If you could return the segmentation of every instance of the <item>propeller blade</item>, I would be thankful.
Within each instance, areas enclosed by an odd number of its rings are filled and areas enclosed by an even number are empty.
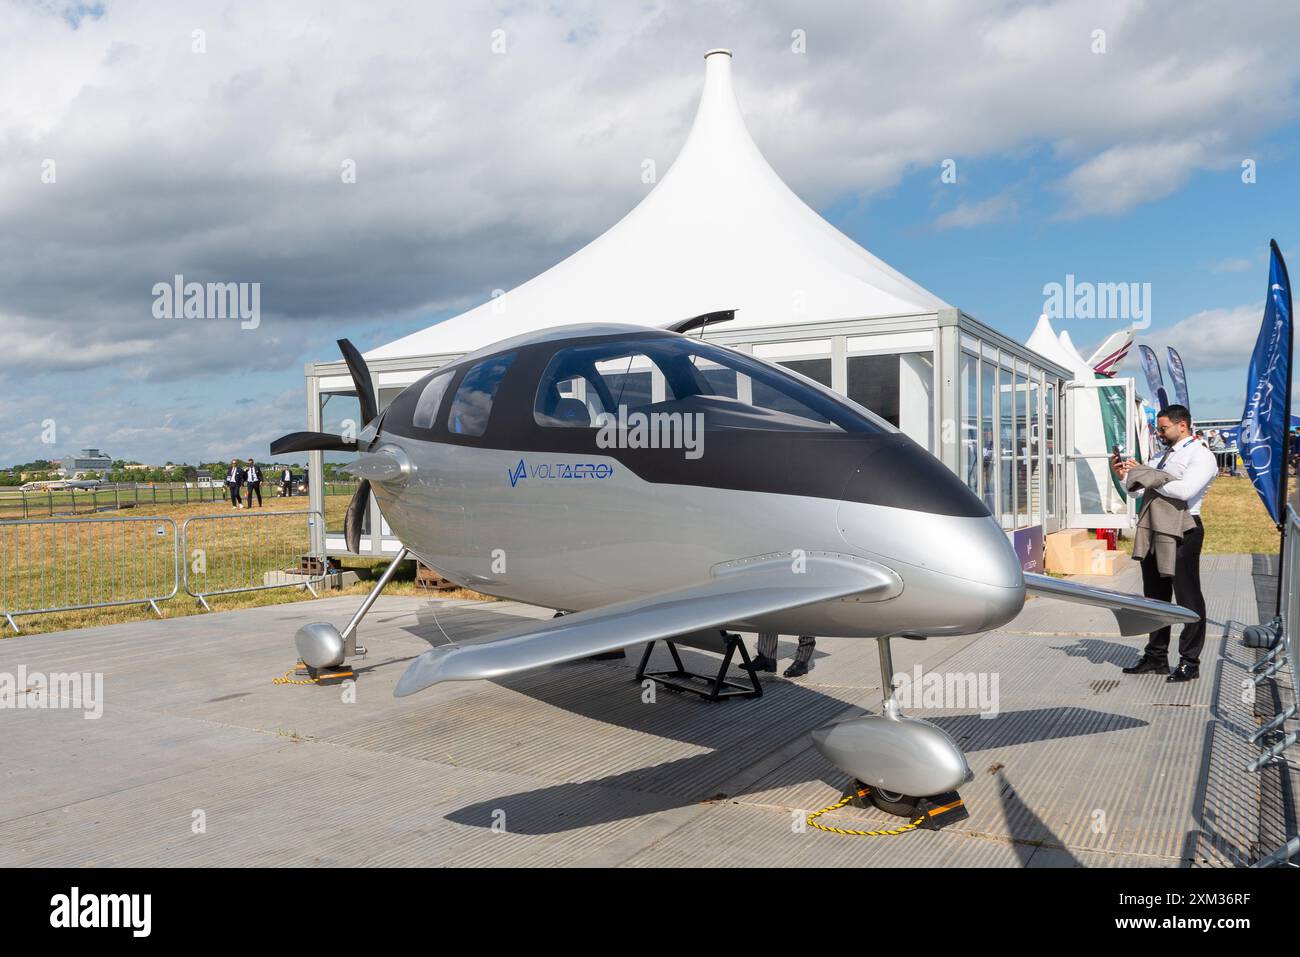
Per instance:
[[[348,339],[339,339],[337,343],[358,393],[362,426],[377,418],[378,412],[373,383],[367,366],[361,354]]]
[[[356,451],[356,443],[335,434],[310,431],[298,431],[280,437],[271,444],[270,451],[272,455],[305,451]]]
[[[360,549],[360,538],[362,521],[369,503],[370,489],[370,483],[368,479],[363,478],[347,509],[344,526],[345,540],[348,550],[354,554],[358,554]]]

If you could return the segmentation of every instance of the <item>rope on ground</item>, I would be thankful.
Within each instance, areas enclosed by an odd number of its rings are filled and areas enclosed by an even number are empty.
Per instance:
[[[822,815],[841,808],[857,798],[866,796],[869,788],[861,788],[855,793],[850,793],[837,802],[813,813],[806,818],[807,824],[817,829],[832,833],[849,836],[895,836],[917,828],[925,819],[924,813],[911,823],[892,829],[862,830],[835,827],[818,823],[815,819]]]
[[[309,685],[318,683],[319,678],[297,679],[290,676],[297,670],[297,665],[287,670],[282,677],[273,678],[272,683],[275,685]]]

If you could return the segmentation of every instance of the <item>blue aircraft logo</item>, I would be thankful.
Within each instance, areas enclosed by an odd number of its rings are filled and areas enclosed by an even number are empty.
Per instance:
[[[516,466],[508,471],[509,476],[512,488],[516,487],[518,481],[525,478],[527,474],[525,464],[522,457]]]

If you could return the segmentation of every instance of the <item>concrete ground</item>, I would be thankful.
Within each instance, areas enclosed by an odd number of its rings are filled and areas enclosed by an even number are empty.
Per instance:
[[[1144,639],[1119,637],[1107,612],[1035,598],[1007,628],[960,639],[893,642],[896,671],[974,676],[993,697],[950,707],[908,709],[941,725],[967,753],[976,779],[961,790],[971,818],[939,832],[917,831],[893,837],[847,837],[799,827],[803,814],[834,802],[848,781],[811,747],[807,731],[831,719],[878,709],[881,695],[874,641],[819,640],[815,668],[804,680],[767,679],[762,699],[712,703],[662,690],[648,703],[633,678],[640,646],[625,661],[576,663],[495,682],[449,683],[401,700],[390,692],[409,661],[432,644],[490,635],[518,617],[545,618],[552,612],[510,603],[447,603],[424,598],[381,597],[360,630],[367,649],[355,689],[272,684],[294,661],[292,633],[307,620],[345,622],[359,601],[352,597],[0,641],[0,672],[103,672],[104,716],[88,721],[77,709],[0,711],[0,865],[445,865],[1204,866],[1247,865],[1294,832],[1289,769],[1247,775],[1243,765],[1260,751],[1246,739],[1274,702],[1291,703],[1290,683],[1249,704],[1241,688],[1256,653],[1224,633],[1228,620],[1251,623],[1271,617],[1272,568],[1252,556],[1205,556],[1202,563],[1211,624],[1199,681],[1171,686],[1155,675],[1124,676]],[[846,808],[824,819],[848,827],[895,826],[900,819]],[[1103,585],[1141,592],[1135,565]],[[716,668],[716,657],[686,650],[687,662]],[[788,659],[795,642],[783,636],[781,654]]]

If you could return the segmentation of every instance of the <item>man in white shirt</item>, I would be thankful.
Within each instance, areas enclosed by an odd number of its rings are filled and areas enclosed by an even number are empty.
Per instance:
[[[1168,447],[1156,460],[1155,466],[1174,475],[1173,479],[1151,493],[1185,501],[1196,526],[1185,533],[1177,549],[1174,576],[1160,576],[1153,548],[1142,561],[1144,596],[1164,601],[1173,600],[1200,615],[1199,621],[1183,626],[1179,644],[1180,664],[1173,673],[1169,673],[1168,656],[1171,628],[1167,626],[1150,634],[1142,660],[1123,671],[1128,674],[1151,672],[1166,674],[1166,681],[1181,682],[1199,677],[1199,658],[1205,639],[1205,603],[1200,583],[1199,561],[1204,535],[1200,512],[1205,493],[1219,472],[1213,453],[1192,435],[1190,413],[1184,405],[1171,405],[1158,412],[1156,429]],[[1115,456],[1111,465],[1121,478],[1137,463],[1131,459],[1120,463]]]
[[[241,499],[242,487],[245,477],[243,469],[239,465],[237,460],[232,458],[225,482],[226,486],[229,492],[232,507],[243,508]]]
[[[251,509],[254,495],[256,493],[259,509],[262,505],[261,484],[261,475],[253,459],[250,456],[245,474],[245,479],[248,490],[246,507]]]

